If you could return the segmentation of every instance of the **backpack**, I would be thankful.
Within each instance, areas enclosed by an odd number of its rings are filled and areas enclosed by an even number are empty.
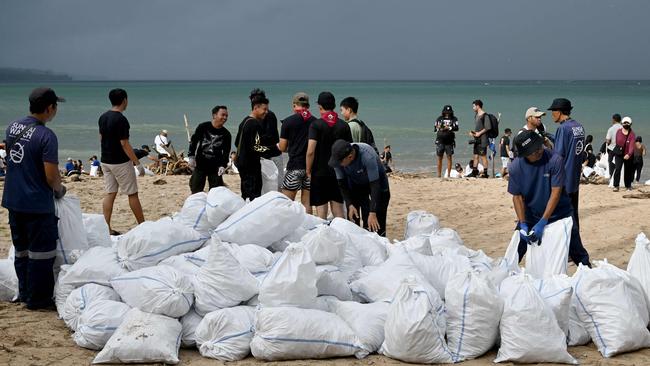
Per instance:
[[[484,125],[487,130],[486,133],[489,139],[490,138],[497,138],[499,135],[499,121],[497,117],[492,114],[486,113],[485,112],[484,119]],[[488,119],[489,125],[489,129],[486,123],[485,125],[486,119],[485,121],[486,116]]]
[[[360,142],[365,143],[373,147],[373,148],[379,156],[379,152],[376,146],[376,144],[372,132],[366,124],[362,121],[358,119],[354,120],[354,121],[358,123],[361,127],[361,135]]]

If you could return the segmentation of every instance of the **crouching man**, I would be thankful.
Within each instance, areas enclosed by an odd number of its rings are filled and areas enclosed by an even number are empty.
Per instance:
[[[529,249],[526,270],[535,277],[542,278],[551,274],[566,273],[571,230],[573,225],[571,201],[563,189],[565,178],[563,158],[552,151],[544,148],[544,139],[534,131],[523,131],[514,139],[519,155],[511,164],[508,192],[513,195],[513,202],[518,222],[517,229],[520,235],[518,251],[520,261]]]
[[[382,236],[386,236],[386,218],[390,195],[388,179],[383,165],[373,147],[364,143],[350,143],[339,138],[332,146],[329,164],[335,171],[341,193],[348,211],[348,218],[359,226],[361,217],[365,229],[376,232]]]

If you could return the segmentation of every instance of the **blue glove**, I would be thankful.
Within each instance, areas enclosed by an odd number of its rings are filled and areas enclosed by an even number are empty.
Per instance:
[[[519,230],[520,239],[528,243],[529,239],[528,235],[529,231],[528,225],[524,222],[519,222],[517,225],[516,230]]]
[[[539,220],[537,224],[533,227],[531,237],[530,235],[530,240],[533,242],[537,242],[538,245],[541,245],[541,241],[545,227],[548,223],[548,220],[547,220],[543,218]]]

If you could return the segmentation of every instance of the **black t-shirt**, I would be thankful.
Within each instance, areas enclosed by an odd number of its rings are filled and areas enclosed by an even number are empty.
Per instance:
[[[509,136],[506,136],[504,135],[501,140],[500,157],[509,157],[506,148],[510,146],[510,140]]]
[[[316,119],[315,117],[311,116],[305,121],[302,116],[296,113],[282,120],[280,137],[287,140],[288,144],[288,150],[289,160],[286,167],[287,170],[298,170],[306,168],[306,154],[308,142],[308,138],[310,126]]]
[[[447,117],[441,116],[437,118],[435,124],[434,129],[436,133],[436,143],[447,145],[455,145],[455,135],[454,131],[458,131],[458,121],[455,116]]]
[[[276,116],[273,112],[269,110],[265,117],[261,122],[261,133],[260,135],[262,144],[268,148],[261,156],[267,159],[281,155],[281,151],[278,149],[277,145],[279,141],[278,126],[278,121]]]
[[[135,154],[138,159],[141,159],[149,155],[150,154],[146,151],[142,149],[139,149],[135,148],[133,150]]]
[[[101,162],[108,164],[121,164],[129,161],[130,159],[124,151],[120,141],[129,138],[129,132],[130,126],[128,121],[124,115],[120,112],[109,110],[100,116],[98,123],[101,137]]]
[[[216,171],[220,167],[226,167],[229,161],[229,157],[231,146],[231,134],[225,127],[217,128],[213,127],[212,122],[208,121],[198,125],[191,139],[188,155],[190,157],[195,157],[197,168],[201,170],[210,171]]]
[[[350,129],[347,123],[340,119],[337,119],[336,123],[330,127],[323,119],[317,119],[311,123],[309,131],[309,139],[317,140],[316,150],[312,170],[312,176],[326,177],[331,176],[335,176],[335,172],[328,164],[331,154],[331,149],[333,144],[337,139],[342,139],[352,143],[352,137]]]
[[[237,157],[236,166],[240,172],[251,173],[256,173],[261,171],[261,166],[260,159],[261,155],[268,149],[261,144],[261,121],[260,121],[247,115],[240,124],[235,141],[235,145],[237,148]]]

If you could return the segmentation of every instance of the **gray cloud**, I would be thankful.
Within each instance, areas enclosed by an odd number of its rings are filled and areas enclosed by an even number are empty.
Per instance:
[[[116,0],[103,2],[80,0],[11,0],[0,5],[0,65],[44,69],[72,74],[121,79],[437,79],[650,79],[650,47],[648,39],[650,24],[645,18],[650,11],[650,2],[639,0],[622,1],[552,0],[542,2],[517,0],[395,1],[348,0],[304,1],[226,1]]]

